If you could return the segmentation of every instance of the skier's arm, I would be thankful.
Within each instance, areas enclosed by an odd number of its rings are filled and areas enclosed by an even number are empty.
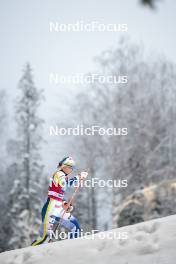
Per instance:
[[[67,177],[67,185],[71,187],[73,184],[79,182],[79,176],[77,175],[68,179]]]
[[[71,186],[75,183],[77,183],[81,180],[86,178],[88,175],[88,173],[86,172],[81,172],[81,173],[75,176],[70,178],[71,179],[67,179],[67,183],[70,187]]]
[[[60,185],[62,187],[64,187],[64,177],[62,176],[60,176],[59,172],[56,172],[53,177],[53,182],[56,187]]]

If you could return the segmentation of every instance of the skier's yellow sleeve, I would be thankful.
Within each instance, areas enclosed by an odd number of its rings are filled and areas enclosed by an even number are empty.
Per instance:
[[[64,187],[64,183],[63,178],[60,174],[59,172],[56,172],[53,177],[53,181],[55,186],[59,186],[60,185],[62,187]]]

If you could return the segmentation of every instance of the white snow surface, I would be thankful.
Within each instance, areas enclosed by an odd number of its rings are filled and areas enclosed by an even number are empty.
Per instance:
[[[176,215],[166,217],[145,222],[138,224],[115,229],[101,233],[95,235],[94,240],[91,235],[86,238],[80,238],[72,240],[67,240],[59,242],[55,242],[48,244],[9,251],[4,252],[0,254],[0,264],[58,264],[62,263],[67,264],[106,264],[104,263],[113,264],[176,264]],[[126,239],[119,239],[119,234],[125,234],[129,237]],[[107,238],[111,231],[117,238],[115,239]],[[100,238],[99,234],[106,237],[106,239]]]

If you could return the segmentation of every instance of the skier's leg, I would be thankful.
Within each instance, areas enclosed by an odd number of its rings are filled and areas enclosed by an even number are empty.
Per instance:
[[[49,235],[50,239],[52,239],[54,228],[55,228],[54,225],[56,222],[60,221],[60,214],[61,216],[64,212],[64,208],[62,206],[62,201],[54,200],[53,201],[52,206],[52,210],[50,210],[48,222],[47,233],[48,231],[48,237]]]
[[[67,213],[62,220],[60,217],[57,217],[57,221],[59,221],[61,226],[62,226],[69,230],[68,237],[70,239],[71,239],[79,237],[79,235],[81,230],[78,222],[76,218],[69,213]]]
[[[39,245],[41,244],[47,239],[48,235],[48,228],[49,216],[52,210],[51,211],[52,207],[52,199],[50,198],[48,198],[47,201],[44,206],[42,210],[42,224],[40,230],[40,234],[41,238],[38,240],[33,242],[32,245],[33,246]]]
[[[65,207],[64,209],[62,205],[60,208],[55,211],[55,215],[57,219],[57,222],[59,218],[59,220],[61,224],[61,225],[70,230],[69,234],[69,238],[77,238],[79,235],[81,230],[79,224],[77,220],[74,216],[72,216],[70,212],[66,212],[62,218],[62,215],[65,210]]]
[[[77,220],[74,216],[71,215],[70,220],[70,221],[73,225],[73,226],[70,232],[69,238],[71,239],[79,237],[79,236],[81,229],[79,224]]]
[[[72,216],[69,212],[63,213],[65,212],[65,210],[62,205],[61,203],[56,202],[55,209],[54,208],[52,217],[56,220],[53,222],[57,221],[60,222],[61,226],[65,227],[65,228],[70,230],[69,234],[69,238],[77,238],[79,235],[81,230],[79,224],[74,216]],[[64,213],[64,216],[62,216],[63,214]]]

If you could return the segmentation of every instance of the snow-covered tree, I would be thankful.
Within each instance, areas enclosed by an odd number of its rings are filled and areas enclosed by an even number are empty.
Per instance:
[[[9,215],[11,220],[12,234],[8,245],[12,248],[22,247],[30,244],[32,240],[38,232],[39,218],[41,207],[41,202],[43,182],[44,180],[42,176],[43,172],[43,166],[41,162],[40,149],[42,138],[42,126],[43,120],[38,115],[38,111],[42,98],[42,90],[37,89],[34,84],[32,72],[30,65],[26,64],[22,77],[19,83],[19,87],[20,92],[16,102],[16,113],[17,135],[17,140],[11,140],[8,145],[10,145],[13,152],[17,170],[13,180],[14,183],[10,193],[9,207],[10,209]]]
[[[5,154],[6,141],[6,137],[8,129],[7,120],[8,119],[7,115],[6,106],[7,96],[4,90],[0,90],[0,138],[1,142],[0,161],[0,202],[1,200],[0,207],[0,220],[1,218],[0,225],[0,252],[6,249],[7,248],[9,229],[9,224],[6,219],[7,202],[8,192],[8,186],[10,182],[7,178],[5,172],[7,164],[7,158]]]

